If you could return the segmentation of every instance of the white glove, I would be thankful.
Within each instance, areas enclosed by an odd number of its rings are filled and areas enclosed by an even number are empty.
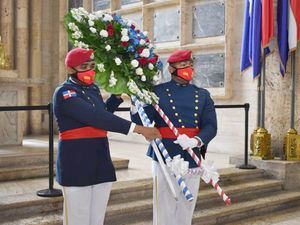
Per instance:
[[[185,134],[181,134],[183,135],[179,135],[176,141],[174,141],[175,144],[179,144],[182,148],[184,150],[188,149],[189,148],[193,148],[198,146],[199,142],[196,138],[190,138]]]

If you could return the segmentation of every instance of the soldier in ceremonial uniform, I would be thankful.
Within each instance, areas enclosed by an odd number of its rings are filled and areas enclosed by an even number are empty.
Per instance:
[[[197,168],[197,165],[185,149],[192,148],[196,155],[200,158],[200,154],[205,157],[206,150],[209,143],[215,136],[217,131],[217,123],[216,114],[213,101],[208,91],[191,84],[193,72],[192,52],[188,50],[177,50],[171,54],[168,60],[169,65],[168,70],[172,77],[172,81],[155,86],[155,93],[160,98],[159,105],[165,113],[177,128],[180,134],[176,141],[175,136],[164,121],[156,111],[153,106],[146,106],[145,110],[150,120],[155,122],[155,126],[159,129],[162,137],[162,141],[172,158],[179,154],[184,160],[189,162],[189,171],[184,177],[186,183],[194,197],[193,202],[187,202],[183,195],[179,194],[179,188],[178,191],[179,201],[175,201],[161,170],[151,146],[149,147],[147,155],[153,158],[154,191],[153,196],[153,224],[160,225],[190,225],[191,223],[200,184],[200,174]],[[141,122],[134,106],[132,109],[132,121],[140,124]],[[174,187],[177,187],[175,179],[173,179]]]
[[[104,103],[98,86],[93,83],[95,74],[94,68],[96,63],[90,58],[94,50],[75,48],[68,53],[66,57],[65,62],[69,76],[67,80],[60,86],[56,89],[53,97],[54,111],[57,120],[59,131],[59,137],[57,161],[57,180],[59,184],[63,186],[64,202],[64,225],[102,225],[111,188],[112,182],[116,181],[115,170],[111,159],[110,154],[107,136],[107,131],[115,132],[126,134],[131,132],[140,133],[150,140],[161,136],[156,128],[148,128],[138,125],[114,115],[113,113],[123,101],[119,96],[113,95]]]

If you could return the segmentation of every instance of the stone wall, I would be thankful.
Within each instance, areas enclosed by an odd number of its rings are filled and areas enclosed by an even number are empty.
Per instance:
[[[14,69],[18,70],[19,78],[24,79],[23,91],[19,104],[46,104],[50,101],[55,87],[65,79],[64,57],[68,49],[67,37],[63,24],[63,17],[68,9],[68,1],[50,0],[41,1],[31,0],[1,0],[1,35]],[[111,8],[125,16],[135,15],[134,17],[143,18],[139,23],[146,27],[150,35],[154,34],[151,29],[153,21],[145,19],[151,17],[156,8],[166,8],[178,5],[181,11],[180,19],[181,27],[181,39],[176,42],[158,44],[158,53],[165,58],[175,48],[190,48],[194,51],[202,54],[220,52],[225,55],[225,87],[222,92],[211,90],[216,104],[237,104],[250,103],[250,134],[256,126],[257,102],[257,81],[252,79],[250,70],[243,75],[239,72],[240,55],[244,8],[244,0],[225,0],[225,35],[211,38],[205,38],[194,40],[191,36],[191,26],[190,13],[191,5],[200,3],[203,1],[181,1],[177,0],[158,2],[145,1],[135,1],[132,7],[128,5],[120,7],[120,1],[112,1]],[[280,155],[284,134],[289,127],[290,101],[290,69],[288,64],[287,74],[283,80],[279,72],[279,60],[276,48],[274,52],[267,59],[266,106],[266,127],[272,135],[272,146],[276,155]],[[219,127],[218,134],[209,147],[209,151],[233,154],[242,154],[244,150],[244,109],[217,109]],[[48,119],[47,112],[27,115],[23,120],[27,133],[42,133],[47,132]],[[296,129],[300,129],[300,118],[299,90],[296,97]],[[297,85],[296,89],[300,90],[300,55],[298,50],[296,62],[297,66]],[[92,1],[83,0],[82,4],[86,9],[93,10]]]
[[[283,138],[286,132],[290,127],[290,100],[291,96],[290,91],[291,84],[290,67],[290,60],[287,67],[287,73],[283,79],[279,71],[279,59],[277,46],[275,42],[275,48],[273,53],[267,57],[266,64],[266,97],[265,120],[265,127],[272,135],[272,147],[273,151],[276,156],[282,156]],[[232,35],[229,37],[234,40],[232,48],[233,66],[232,87],[233,91],[232,98],[225,100],[214,100],[218,104],[232,104],[249,102],[251,106],[250,109],[250,134],[256,126],[257,104],[257,81],[251,79],[251,70],[245,72],[243,76],[240,75],[239,68],[243,24],[240,22],[235,24]],[[243,153],[243,120],[244,116],[236,110],[230,112],[226,110],[218,110],[218,115],[219,129],[218,136],[213,142],[211,146],[212,151],[216,151],[232,153]],[[300,52],[298,45],[298,50],[296,58],[296,78],[297,82],[296,89],[296,120],[295,128],[300,132],[300,101],[299,97],[300,83]],[[235,1],[233,13],[233,21],[243,21],[244,1]]]

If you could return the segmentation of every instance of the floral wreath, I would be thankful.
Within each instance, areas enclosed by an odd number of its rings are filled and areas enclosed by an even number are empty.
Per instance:
[[[160,72],[162,68],[162,64],[158,57],[154,52],[154,47],[147,36],[147,32],[137,29],[134,22],[114,14],[103,13],[99,11],[91,13],[82,8],[75,8],[70,10],[65,16],[64,23],[68,33],[69,41],[76,47],[94,49],[94,57],[96,64],[96,82],[105,90],[111,93],[116,94],[124,93],[137,96],[142,101],[151,104],[153,101],[158,103],[158,97],[152,92],[154,84],[159,80]]]

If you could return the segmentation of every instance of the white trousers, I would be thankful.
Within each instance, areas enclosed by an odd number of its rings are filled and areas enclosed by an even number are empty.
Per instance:
[[[64,202],[63,213],[63,225],[103,225],[105,214],[106,209],[111,189],[112,182],[108,182],[90,186],[78,187],[63,187]]]
[[[193,214],[195,207],[197,199],[198,192],[200,185],[200,174],[188,174],[183,177],[185,182],[192,194],[194,198],[192,202],[187,201],[182,193],[180,193],[180,190],[175,178],[171,174],[170,176],[178,197],[178,201],[175,200],[166,181],[161,168],[159,164],[154,160],[152,164],[153,168],[153,186],[154,184],[153,193],[153,225],[191,225],[192,221]]]

